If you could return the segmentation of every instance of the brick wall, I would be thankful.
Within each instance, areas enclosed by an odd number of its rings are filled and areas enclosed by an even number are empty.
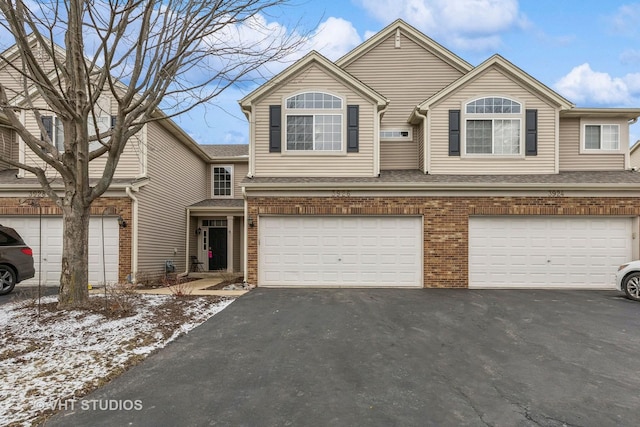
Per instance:
[[[257,283],[257,238],[260,225],[259,215],[422,215],[424,219],[424,286],[438,288],[468,288],[468,219],[470,215],[539,215],[640,216],[640,198],[548,197],[397,197],[391,198],[369,197],[323,198],[315,197],[248,197],[248,215],[254,218],[255,227],[248,227],[248,263],[247,280],[251,283]]]
[[[132,214],[132,201],[126,197],[118,198],[99,198],[92,204],[91,211],[91,216],[101,216],[105,209],[110,208],[114,215],[120,215],[127,222],[127,227],[123,228],[119,228],[119,266],[118,277],[120,282],[124,282],[131,272],[131,268]],[[40,208],[36,206],[30,206],[29,201],[35,199],[19,198],[0,198],[0,215],[38,216],[40,213]],[[54,204],[49,198],[38,198],[43,216],[62,216],[61,209]]]

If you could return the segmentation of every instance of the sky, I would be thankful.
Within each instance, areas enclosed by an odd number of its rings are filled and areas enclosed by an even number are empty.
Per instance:
[[[496,52],[571,101],[578,107],[640,107],[640,2],[606,0],[356,0],[294,0],[286,6],[259,17],[271,27],[307,34],[304,45],[284,63],[269,64],[264,74],[269,78],[314,48],[331,60],[336,60],[398,18],[403,19],[474,66],[478,65]],[[200,144],[225,144],[248,143],[248,122],[236,102],[263,82],[259,81],[231,87],[216,99],[176,118],[176,122]],[[640,123],[631,127],[630,143],[640,139]]]

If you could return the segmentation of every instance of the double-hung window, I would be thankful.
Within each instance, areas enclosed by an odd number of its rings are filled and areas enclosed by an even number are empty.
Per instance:
[[[584,151],[618,151],[620,147],[620,128],[618,124],[586,124],[584,127]]]
[[[220,166],[212,166],[212,192],[214,197],[233,197],[233,165]]]
[[[522,151],[522,105],[518,102],[504,97],[485,97],[468,102],[465,106],[465,152],[469,155],[520,155]]]
[[[286,116],[286,151],[343,151],[343,125],[344,117],[343,100],[339,97],[324,92],[306,92],[289,97],[285,100]]]

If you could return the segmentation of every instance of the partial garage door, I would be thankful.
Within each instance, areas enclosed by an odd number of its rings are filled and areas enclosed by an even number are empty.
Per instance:
[[[469,222],[469,287],[544,287],[613,288],[613,276],[619,265],[632,259],[632,220],[628,218],[576,217],[470,217]]]
[[[36,273],[35,278],[21,282],[27,284],[38,284],[39,262],[42,258],[41,270],[43,279],[42,284],[59,285],[61,271],[62,237],[63,226],[61,217],[42,217],[42,249],[39,245],[40,239],[40,228],[39,217],[10,217],[0,217],[0,224],[16,229],[28,245],[33,249]],[[107,282],[117,282],[118,278],[119,229],[117,219],[112,217],[104,217],[104,263],[106,267],[103,271],[102,218],[91,218],[89,234],[89,283],[98,285],[104,281],[103,272],[106,272]]]
[[[420,217],[352,217],[329,216],[321,217],[269,216],[259,218],[259,286],[284,286],[389,287],[422,287],[422,225]]]

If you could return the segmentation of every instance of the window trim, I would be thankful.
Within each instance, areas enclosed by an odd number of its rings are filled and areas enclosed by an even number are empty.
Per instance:
[[[461,126],[460,133],[461,147],[460,154],[461,158],[465,158],[476,159],[480,158],[489,159],[525,159],[526,149],[525,143],[526,139],[525,131],[526,105],[522,100],[510,96],[495,94],[488,94],[474,97],[461,102]],[[519,123],[519,154],[513,154],[477,153],[467,153],[467,125],[470,120],[490,120],[492,123],[492,151],[495,145],[494,137],[493,133],[495,129],[493,123],[496,120],[517,120]],[[520,113],[467,113],[467,105],[471,103],[484,98],[502,98],[520,104]]]
[[[347,154],[347,101],[346,97],[336,93],[321,89],[308,89],[283,96],[282,101],[282,115],[283,117],[281,143],[282,147],[281,153],[286,155],[301,156],[338,156]],[[340,116],[341,133],[340,150],[293,150],[288,148],[287,140],[288,128],[288,116],[312,116],[315,124],[315,117],[323,115],[332,116]],[[330,108],[324,108],[320,109],[312,108],[287,108],[287,99],[306,93],[320,93],[330,95],[340,99],[342,107],[340,109]],[[313,143],[315,147],[315,134]]]
[[[210,172],[211,172],[211,198],[220,199],[227,199],[234,198],[235,188],[235,177],[234,164],[212,164]],[[215,172],[215,168],[230,168],[230,180],[231,184],[230,189],[230,195],[215,195],[215,180],[216,176]]]
[[[623,153],[624,139],[622,132],[622,128],[620,122],[609,122],[602,120],[581,120],[580,125],[580,154],[619,154]],[[615,149],[609,149],[597,148],[599,149],[586,148],[586,126],[600,126],[601,130],[601,136],[600,143],[602,147],[602,126],[613,126],[617,127],[618,133],[618,147]]]

